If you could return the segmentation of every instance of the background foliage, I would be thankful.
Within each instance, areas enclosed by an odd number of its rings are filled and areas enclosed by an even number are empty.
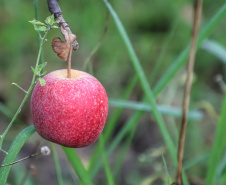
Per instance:
[[[112,0],[111,4],[117,13],[125,28],[140,61],[146,76],[153,88],[175,62],[175,60],[189,44],[192,21],[192,1],[167,1],[161,0],[155,1],[145,0],[141,1],[127,0],[122,1]],[[135,108],[139,108],[137,102],[142,101],[144,93],[138,80],[137,84],[132,81],[136,73],[131,64],[131,60],[112,18],[107,19],[107,9],[103,2],[98,0],[90,1],[86,0],[82,1],[69,0],[67,1],[59,1],[64,17],[77,37],[80,47],[78,51],[73,53],[72,68],[81,70],[84,62],[98,43],[102,35],[107,20],[108,28],[100,47],[91,58],[93,74],[105,87],[112,104],[116,105],[117,101],[123,98],[125,91],[134,83],[135,85],[128,99],[135,102]],[[202,118],[190,120],[188,126],[184,166],[190,182],[203,184],[206,176],[209,156],[213,142],[224,93],[220,85],[216,81],[216,76],[220,74],[225,80],[226,44],[225,34],[226,26],[225,21],[221,21],[201,47],[197,53],[193,86],[191,94],[191,109],[200,110]],[[35,17],[33,1],[0,0],[0,41],[1,45],[0,56],[1,60],[0,67],[0,131],[3,132],[7,126],[10,118],[16,111],[24,93],[10,83],[14,82],[20,84],[24,89],[28,89],[32,74],[30,66],[34,65],[37,55],[38,48],[37,35],[29,21]],[[113,173],[115,184],[156,184],[168,183],[162,158],[163,152],[170,176],[174,178],[176,169],[154,118],[148,113],[144,113],[141,119],[133,119],[134,124],[139,123],[136,129],[131,128],[114,152],[108,157]],[[36,158],[13,166],[9,179],[10,184],[19,184],[28,173],[26,184],[57,184],[55,165],[51,156]],[[182,103],[183,89],[185,78],[185,68],[182,68],[158,96],[157,103],[163,105],[180,108]],[[117,122],[110,130],[111,135],[109,143],[106,139],[104,147],[108,148],[119,134],[135,112],[130,104],[127,108],[123,108],[118,119],[115,115],[115,107],[110,105],[108,123]],[[43,49],[44,61],[48,63],[45,71],[50,72],[57,69],[66,68],[66,63],[60,60],[52,50],[51,41],[53,37],[61,35],[59,30],[52,30],[49,35]],[[15,137],[24,127],[32,124],[29,101],[27,102],[15,124],[7,136],[3,149],[7,150]],[[79,180],[72,169],[62,149],[57,145],[56,147],[64,184],[73,184]],[[225,2],[221,0],[217,1],[205,0],[203,6],[202,29],[216,15]],[[27,142],[19,154],[19,158],[32,154],[39,145],[51,145],[35,133]],[[175,145],[177,144],[180,119],[173,116],[164,116],[164,120]],[[76,150],[84,166],[88,168],[92,152],[98,148],[98,141],[96,143],[86,148]],[[49,14],[46,1],[38,1],[39,20],[44,20]],[[224,182],[225,176],[224,172],[226,163],[224,155],[217,171],[217,182]],[[95,184],[107,184],[103,169],[94,178]],[[173,108],[168,108],[166,112],[170,112]],[[5,156],[0,152],[1,160]],[[122,157],[125,150],[126,158]],[[96,154],[101,157],[101,153]]]

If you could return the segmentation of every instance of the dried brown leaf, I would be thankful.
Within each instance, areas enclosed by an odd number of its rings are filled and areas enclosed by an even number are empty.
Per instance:
[[[70,33],[65,29],[64,29],[62,25],[61,28],[61,33],[63,34],[65,41],[62,41],[62,39],[58,37],[55,37],[52,41],[52,47],[55,53],[57,53],[57,54],[61,59],[66,61],[68,57],[72,43],[76,40],[76,36],[74,34]]]

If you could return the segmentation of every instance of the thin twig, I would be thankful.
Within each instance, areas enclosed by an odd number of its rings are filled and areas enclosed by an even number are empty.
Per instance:
[[[186,81],[185,88],[183,103],[183,113],[181,126],[179,143],[178,154],[178,159],[177,178],[177,183],[178,185],[182,185],[182,170],[184,150],[185,139],[187,123],[187,116],[189,107],[190,99],[190,95],[192,83],[192,78],[194,65],[195,61],[196,43],[200,24],[201,20],[202,6],[202,0],[194,0],[194,13],[193,26],[191,42],[189,57],[187,67],[187,77]]]
[[[4,167],[12,165],[20,162],[31,158],[34,157],[35,157],[41,154],[45,156],[49,155],[51,152],[51,151],[48,146],[44,146],[40,148],[40,152],[36,153],[21,159],[14,162],[8,164],[0,165],[0,167]]]
[[[20,185],[24,185],[32,169],[33,164],[32,166],[32,164],[34,160],[35,159],[37,158],[32,158],[26,166],[26,171],[22,179],[19,184]],[[33,149],[32,153],[39,153],[37,151],[39,147],[40,143],[39,141]]]
[[[20,162],[28,159],[39,155],[42,153],[40,151],[39,153],[33,154],[31,155],[16,161],[15,162],[3,165],[0,165],[0,167],[4,167],[12,165]]]
[[[27,91],[25,90],[16,83],[13,82],[12,85],[14,85],[24,92],[27,93]]]

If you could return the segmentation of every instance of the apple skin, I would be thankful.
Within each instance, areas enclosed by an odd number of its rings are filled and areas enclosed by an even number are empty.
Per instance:
[[[87,146],[93,143],[98,138],[102,131],[106,122],[108,113],[108,98],[105,90],[101,83],[94,77],[87,73],[76,70],[71,70],[71,78],[67,78],[67,70],[65,69],[50,72],[44,78],[46,82],[45,86],[41,86],[39,81],[34,88],[31,99],[31,111],[34,125],[40,136],[49,141],[65,146],[65,147],[78,148]]]

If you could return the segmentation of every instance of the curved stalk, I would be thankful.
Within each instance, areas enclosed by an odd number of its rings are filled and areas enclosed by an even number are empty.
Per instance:
[[[195,0],[194,3],[194,15],[193,26],[191,42],[189,57],[187,67],[187,77],[185,87],[183,103],[183,111],[181,127],[180,133],[180,137],[178,146],[177,161],[178,159],[177,176],[177,184],[179,185],[183,185],[182,178],[182,177],[183,157],[184,153],[185,140],[187,123],[188,112],[189,108],[190,100],[190,95],[192,84],[193,69],[194,67],[195,62],[196,46],[199,31],[200,21],[201,23],[202,4],[202,0]]]

